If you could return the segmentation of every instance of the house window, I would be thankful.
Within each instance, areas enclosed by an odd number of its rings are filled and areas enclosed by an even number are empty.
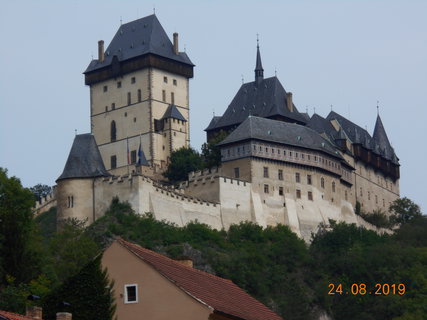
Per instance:
[[[135,164],[136,162],[137,156],[137,152],[136,150],[132,150],[131,153],[131,164]]]
[[[300,173],[297,172],[295,175],[296,182],[299,183],[300,183]]]
[[[111,106],[112,110],[115,110],[115,103],[112,103]]]
[[[305,155],[303,154],[301,154],[301,158],[304,159],[305,157]]]
[[[362,197],[363,196],[363,192],[361,186],[360,188],[360,196]]]
[[[298,153],[296,151],[295,156],[297,159],[298,157]]]
[[[117,141],[116,140],[116,134],[117,132],[116,128],[116,124],[114,120],[112,122],[111,120],[110,129],[110,134],[111,142]]]
[[[312,184],[312,176],[311,175],[307,175],[307,184],[310,185]]]
[[[325,180],[322,176],[321,181],[321,188],[323,188],[324,190],[325,186]]]
[[[332,182],[332,192],[335,192],[336,191],[335,186],[335,182]]]
[[[269,193],[269,185],[268,184],[264,184],[264,193]]]
[[[141,102],[142,100],[142,94],[141,89],[138,89],[137,94],[138,98],[138,102]]]
[[[134,77],[131,78],[131,83],[134,84],[136,82],[136,78]]]
[[[370,200],[370,191],[368,191],[368,200]]]
[[[107,92],[108,90],[108,86],[105,85],[103,88],[103,92]]]
[[[264,167],[263,170],[263,176],[264,178],[268,178],[269,176],[268,167]]]
[[[117,84],[117,88],[121,88],[122,86],[122,85],[121,81],[118,81]]]
[[[278,178],[279,180],[283,180],[283,170],[279,169],[278,172]]]
[[[165,75],[163,78],[164,83],[168,83],[168,79]]]
[[[164,90],[162,90],[162,101],[165,102],[166,102],[166,91]]]
[[[110,160],[111,164],[111,169],[113,169],[117,168],[117,159],[116,155],[112,155],[114,156],[111,156]]]
[[[240,176],[239,168],[237,167],[238,168],[234,168],[234,176],[235,178],[239,178]]]
[[[68,196],[68,200],[67,207],[69,208],[73,208],[74,204],[74,201],[73,196]]]
[[[300,199],[301,197],[301,190],[297,189],[296,191],[296,195],[297,199]]]
[[[108,112],[108,106],[105,106],[105,112]]]
[[[313,193],[310,191],[308,191],[308,200],[314,201],[313,200]]]
[[[128,284],[130,285],[125,285],[125,299],[124,303],[137,303],[138,301],[138,285],[136,284]]]
[[[171,104],[175,104],[174,93],[175,92],[171,92]]]
[[[173,85],[177,86],[177,80],[175,79],[173,79]]]
[[[283,196],[283,187],[279,187],[279,195],[282,196]]]
[[[127,104],[130,105],[131,103],[131,92],[128,92],[127,95]]]

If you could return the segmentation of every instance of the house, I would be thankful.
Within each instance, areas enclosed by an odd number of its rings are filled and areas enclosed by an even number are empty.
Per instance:
[[[6,311],[0,310],[0,320],[43,320],[42,315],[42,309],[41,307],[33,306],[28,306],[26,310],[26,315],[23,315]],[[64,312],[60,312],[56,314],[56,320],[72,320],[72,314]]]
[[[115,301],[117,306],[116,313],[118,320],[149,319],[177,319],[198,320],[202,319],[219,320],[233,319],[248,320],[278,320],[282,318],[230,281],[193,268],[191,265],[176,261],[154,252],[119,238],[114,241],[104,252],[102,260],[103,267],[107,268],[109,276],[114,282],[114,289]]]

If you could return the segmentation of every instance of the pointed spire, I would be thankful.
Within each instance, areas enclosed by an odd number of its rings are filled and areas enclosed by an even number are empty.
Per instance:
[[[263,74],[264,68],[263,70],[261,59],[259,47],[259,42],[258,33],[257,36],[257,54],[256,61],[255,76],[255,82],[258,83],[262,81],[264,77]]]
[[[394,153],[393,148],[392,148],[383,125],[380,115],[378,113],[377,117],[373,134],[373,140],[375,144],[375,147],[379,149],[384,150],[384,155],[387,155],[387,158],[391,158]]]

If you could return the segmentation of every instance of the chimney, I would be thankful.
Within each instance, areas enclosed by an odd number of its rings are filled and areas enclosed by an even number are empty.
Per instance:
[[[193,267],[193,263],[192,259],[188,258],[179,258],[175,260],[177,262],[181,264],[192,268]]]
[[[291,112],[295,111],[293,109],[293,104],[292,93],[290,92],[288,92],[286,96],[288,110]]]
[[[56,313],[56,320],[72,320],[72,315],[71,313],[63,312],[58,312],[60,313]]]
[[[42,319],[42,309],[41,307],[33,306],[27,306],[26,309],[26,316],[35,319]]]
[[[178,39],[178,33],[174,32],[176,33],[173,33],[173,49],[175,54],[177,55],[179,54]]]
[[[98,60],[99,62],[103,62],[104,60],[104,42],[103,40],[99,40],[98,43]]]

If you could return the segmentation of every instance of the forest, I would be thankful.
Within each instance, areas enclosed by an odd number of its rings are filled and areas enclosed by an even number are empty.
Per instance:
[[[373,220],[393,228],[393,235],[381,235],[356,226],[330,221],[331,228],[324,226],[317,234],[313,234],[311,244],[306,244],[285,225],[263,228],[250,222],[234,225],[228,230],[214,230],[196,221],[181,228],[163,221],[158,221],[149,213],[137,215],[128,204],[115,198],[106,214],[87,228],[83,221],[69,220],[57,231],[55,207],[34,218],[31,210],[37,197],[37,190],[24,188],[17,177],[8,177],[7,170],[0,168],[0,309],[25,314],[25,307],[32,304],[43,306],[44,319],[54,319],[55,312],[64,311],[73,312],[73,319],[113,319],[114,301],[108,288],[112,285],[105,270],[101,270],[100,259],[103,250],[118,236],[173,258],[190,257],[197,268],[231,280],[286,319],[318,319],[320,314],[327,314],[333,319],[374,319],[419,320],[427,318],[427,219],[416,204],[406,198],[396,200],[390,208],[393,219],[389,219],[379,212],[374,213]],[[369,213],[358,212],[368,217]],[[39,298],[30,300],[30,296]]]

